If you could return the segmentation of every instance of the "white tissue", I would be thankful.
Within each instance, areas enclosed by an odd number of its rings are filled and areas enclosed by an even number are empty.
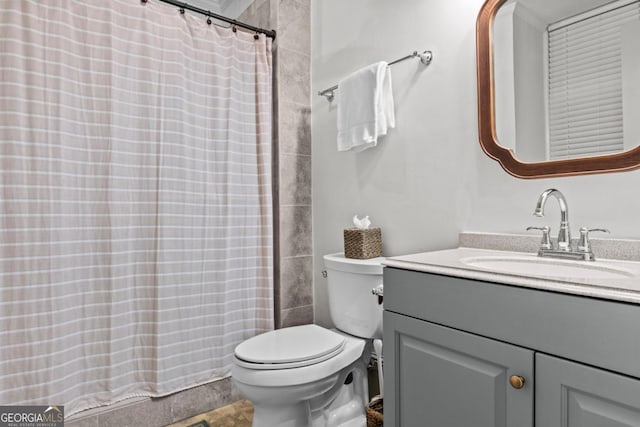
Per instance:
[[[364,218],[360,219],[359,219],[357,213],[353,218],[353,223],[357,229],[368,229],[371,224],[371,221],[369,220],[369,216],[365,216]]]

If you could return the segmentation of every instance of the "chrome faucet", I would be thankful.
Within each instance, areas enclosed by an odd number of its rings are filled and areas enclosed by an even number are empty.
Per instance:
[[[555,249],[549,237],[550,229],[548,226],[540,227],[528,227],[527,230],[537,229],[543,231],[543,236],[540,247],[538,252],[538,256],[594,261],[595,259],[590,245],[588,233],[592,231],[609,232],[609,230],[603,229],[588,229],[584,227],[580,229],[580,240],[574,251],[571,245],[571,236],[568,215],[568,206],[564,196],[558,189],[548,189],[541,194],[538,200],[533,214],[538,217],[544,217],[544,209],[548,198],[552,196],[556,198],[559,204],[561,215],[557,246]]]
[[[571,239],[568,215],[568,206],[564,196],[558,189],[548,189],[541,194],[537,202],[534,215],[538,217],[543,217],[545,205],[550,196],[554,196],[557,200],[559,204],[561,216],[560,221],[560,228],[558,234],[558,250],[567,252],[571,251]]]

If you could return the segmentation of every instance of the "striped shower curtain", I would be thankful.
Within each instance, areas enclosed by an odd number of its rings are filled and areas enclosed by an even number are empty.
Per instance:
[[[244,339],[273,328],[271,165],[271,40],[207,24],[206,19],[156,1],[124,0],[3,0],[0,7],[0,404],[65,405],[66,415],[136,396],[159,396],[230,375],[233,348]]]

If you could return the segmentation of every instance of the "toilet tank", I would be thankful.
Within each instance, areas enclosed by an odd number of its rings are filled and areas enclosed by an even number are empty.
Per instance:
[[[383,305],[379,303],[379,297],[373,294],[371,290],[383,284],[382,263],[385,258],[381,257],[363,260],[346,258],[342,252],[323,256],[327,273],[328,293],[331,318],[337,329],[352,335],[364,338],[382,338],[382,321]]]

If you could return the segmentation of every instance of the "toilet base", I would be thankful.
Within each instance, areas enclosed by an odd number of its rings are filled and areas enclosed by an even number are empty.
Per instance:
[[[276,388],[271,389],[269,394],[274,396],[274,400],[268,399],[262,402],[254,402],[254,413],[252,427],[366,427],[366,410],[368,390],[366,374],[366,365],[361,357],[346,369],[314,386],[313,397],[307,394],[304,386],[296,389],[295,393],[285,396]],[[243,392],[244,384],[238,384],[239,389]]]
[[[366,412],[368,393],[368,387],[366,365],[362,359],[358,359],[347,372],[347,374],[332,393],[335,397],[317,406],[320,408],[312,413],[311,427],[366,427]]]

